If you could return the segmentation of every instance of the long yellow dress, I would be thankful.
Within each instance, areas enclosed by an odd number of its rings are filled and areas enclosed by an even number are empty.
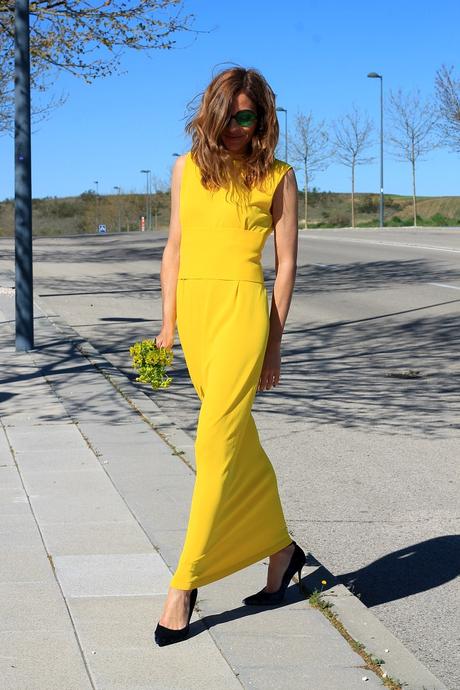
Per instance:
[[[169,586],[180,589],[192,589],[215,581],[273,554],[291,543],[279,496],[276,476],[272,464],[262,447],[251,411],[261,372],[269,331],[269,309],[263,271],[260,261],[263,247],[273,228],[271,207],[274,191],[290,165],[276,159],[271,174],[262,187],[245,193],[238,184],[210,192],[202,185],[200,171],[188,151],[184,165],[180,196],[181,247],[176,296],[177,329],[192,383],[201,401],[195,445],[196,475],[187,530],[180,558]]]

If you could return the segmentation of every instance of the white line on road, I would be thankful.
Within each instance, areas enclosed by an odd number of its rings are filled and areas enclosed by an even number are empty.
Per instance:
[[[305,239],[312,239],[341,242],[351,242],[364,244],[383,245],[396,247],[400,246],[424,249],[454,253],[460,253],[460,249],[454,249],[443,247],[397,242],[388,242],[375,240],[359,239],[336,237],[328,237],[324,236],[322,237],[310,235],[305,235],[300,232],[299,236]]]
[[[456,290],[460,290],[460,286],[455,286],[447,284],[431,282],[426,284],[431,285],[433,286],[447,288]]]

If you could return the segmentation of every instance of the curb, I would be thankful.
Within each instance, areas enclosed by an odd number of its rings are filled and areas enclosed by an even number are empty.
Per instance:
[[[351,591],[342,584],[309,553],[306,566],[307,574],[302,577],[302,586],[306,590],[306,596],[315,591],[321,592],[321,599],[327,604],[333,606],[333,613],[349,634],[367,653],[382,661],[379,665],[383,673],[382,682],[387,677],[397,681],[408,690],[450,690],[433,675],[384,625]],[[170,419],[150,397],[141,390],[72,327],[63,318],[34,298],[34,302],[49,321],[107,380],[142,418],[163,440],[184,463],[195,472],[194,443],[193,439]],[[325,579],[327,583],[327,589],[321,584]]]

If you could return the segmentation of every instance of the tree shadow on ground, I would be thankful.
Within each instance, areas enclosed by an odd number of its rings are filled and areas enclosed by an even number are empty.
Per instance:
[[[405,433],[413,436],[442,438],[460,430],[460,364],[457,352],[460,327],[459,299],[452,299],[434,303],[425,303],[418,297],[416,308],[404,310],[395,309],[368,317],[325,323],[311,323],[297,308],[287,323],[282,344],[282,367],[280,383],[275,389],[256,393],[254,410],[282,416],[285,429],[301,420],[314,425],[336,425],[370,432],[379,431],[392,434]],[[300,266],[296,283],[296,299],[314,291],[364,290],[430,282],[457,280],[460,274],[432,261],[412,260],[345,264],[328,271],[312,266]],[[101,353],[105,355],[134,382],[136,376],[131,367],[129,348],[135,341],[151,336],[162,326],[159,319],[122,318],[118,310],[92,322],[76,325]],[[67,281],[64,287],[58,276],[40,281],[40,294],[59,294],[64,288],[66,294],[118,293],[123,285],[141,300],[162,296],[159,280],[146,273],[141,275],[124,272],[107,276],[87,277]],[[157,392],[135,383],[162,408],[188,413],[180,418],[181,424],[191,433],[196,426],[199,401],[189,379],[182,350],[176,336],[173,365],[170,371],[174,381],[169,388]],[[419,372],[416,378],[403,378],[410,370]],[[82,248],[80,260],[90,251]],[[127,249],[114,247],[118,255]],[[53,340],[50,334],[46,346],[52,346]]]
[[[422,312],[410,310],[404,320],[386,315],[363,320],[323,325],[295,324],[287,328],[282,349],[282,372],[279,386],[268,391],[258,392],[254,404],[254,411],[283,416],[283,425],[298,424],[299,420],[318,425],[336,425],[370,432],[409,433],[413,436],[441,438],[460,430],[460,364],[457,353],[458,334],[460,330],[460,315],[419,316]],[[170,372],[173,377],[173,384],[159,393],[144,389],[161,407],[197,411],[199,403],[188,376],[182,351],[178,343],[174,348],[175,360]],[[104,340],[95,344],[133,380],[126,354],[130,343],[143,337],[142,328],[132,323],[128,333],[119,332],[122,326],[118,323],[115,329],[107,323]],[[404,378],[417,371],[418,378]],[[453,304],[459,301],[455,300],[444,304]]]
[[[295,294],[313,294],[333,291],[342,292],[398,287],[420,283],[426,284],[432,282],[450,282],[460,280],[460,270],[450,268],[442,261],[437,262],[418,259],[396,261],[392,260],[330,264],[324,267],[307,264],[298,266],[296,275]],[[266,286],[271,290],[275,277],[274,269],[264,269]]]
[[[165,233],[142,235],[127,234],[114,236],[106,235],[90,235],[82,237],[50,238],[34,238],[34,261],[57,263],[95,263],[152,261],[150,262],[161,261],[164,249]]]

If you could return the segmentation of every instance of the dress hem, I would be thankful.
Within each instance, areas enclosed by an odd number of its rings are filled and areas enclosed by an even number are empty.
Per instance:
[[[175,574],[171,580],[169,585],[175,588],[187,590],[200,587],[206,585],[230,575],[253,564],[266,557],[273,554],[289,545],[292,541],[292,537],[288,535],[288,539],[284,538],[271,547],[266,548],[256,554],[246,558],[239,562],[218,572],[211,576],[198,578],[192,578],[186,585],[182,580],[182,585],[172,584]]]

